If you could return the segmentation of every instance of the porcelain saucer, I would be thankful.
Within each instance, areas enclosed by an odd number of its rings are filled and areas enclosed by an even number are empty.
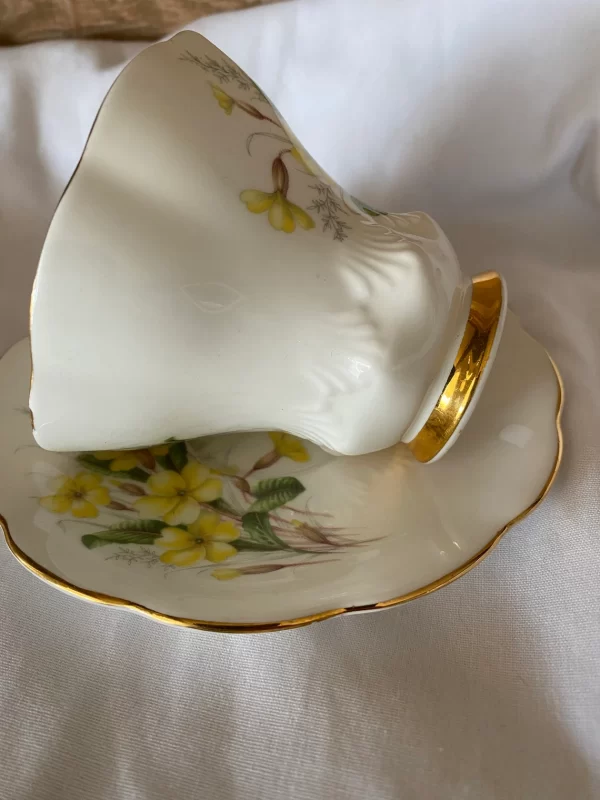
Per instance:
[[[20,563],[49,583],[82,598],[142,612],[159,621],[202,629],[251,632],[290,628],[349,612],[387,608],[427,594],[459,578],[487,555],[508,528],[532,510],[546,494],[556,474],[561,456],[560,414],[562,399],[561,380],[545,350],[525,332],[510,313],[496,363],[472,420],[449,454],[435,464],[420,465],[403,445],[363,457],[336,457],[288,434],[273,432],[224,435],[184,442],[168,441],[144,450],[71,454],[45,452],[34,444],[27,404],[30,369],[29,344],[22,340],[0,361],[0,511],[7,544]]]

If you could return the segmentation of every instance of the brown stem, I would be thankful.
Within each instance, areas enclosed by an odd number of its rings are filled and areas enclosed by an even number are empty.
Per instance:
[[[238,488],[243,495],[248,495],[251,493],[249,484],[245,477],[235,476],[232,479],[233,484]]]
[[[244,112],[253,117],[262,121],[268,121],[283,130],[283,126],[276,120],[266,115],[255,106],[242,100],[231,97],[231,100]]]
[[[153,455],[149,449],[142,449],[135,452],[139,462],[143,467],[150,471],[155,471],[156,463],[155,459]]]
[[[318,561],[298,562],[286,564],[265,564],[239,568],[239,573],[242,575],[253,575],[262,574],[291,567],[306,566],[324,563],[329,563],[340,560],[338,559],[330,559],[323,561]]]
[[[280,460],[280,456],[275,449],[273,449],[261,457],[255,462],[250,471],[246,473],[243,477],[246,478],[251,474],[256,471],[268,468],[276,463]]]
[[[323,531],[331,532],[335,532],[345,530],[345,527],[341,526],[337,527],[331,526],[325,526],[319,525],[318,530]],[[290,521],[283,518],[278,515],[271,512],[270,514],[271,518],[277,521],[285,524],[290,525]],[[291,528],[287,528],[291,531],[296,530],[296,525]]]
[[[118,501],[113,500],[105,507],[107,508],[115,510],[130,511],[134,510],[132,508]]]
[[[333,514],[325,512],[317,512],[299,509],[289,505],[285,505],[281,507],[294,513],[300,514],[308,516],[321,517],[326,517],[330,518],[333,517]]]
[[[263,119],[270,122],[278,127],[283,130],[284,130],[283,126],[277,121],[266,115],[263,115]]]
[[[273,183],[276,191],[279,191],[285,198],[289,189],[289,173],[281,157],[277,156],[273,161],[272,166],[272,173]]]
[[[208,503],[199,503],[200,507],[208,510],[221,516],[228,517],[237,521],[241,523],[241,516],[235,514],[222,509],[218,509],[214,507]]]

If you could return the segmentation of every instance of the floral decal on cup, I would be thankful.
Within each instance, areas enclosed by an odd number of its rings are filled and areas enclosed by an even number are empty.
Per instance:
[[[280,155],[273,160],[272,171],[274,190],[271,194],[258,190],[245,190],[241,192],[240,199],[252,213],[259,214],[268,211],[268,219],[273,228],[289,233],[293,232],[296,227],[296,223],[306,230],[313,228],[315,224],[311,216],[301,208],[288,200],[287,196],[289,188],[289,173]]]
[[[351,226],[345,220],[349,211],[335,194],[330,184],[325,180],[320,180],[308,187],[316,193],[312,203],[305,209],[292,201],[288,195],[290,191],[290,167],[294,165],[301,173],[317,179],[323,178],[317,165],[300,145],[292,141],[273,108],[259,88],[236,66],[224,58],[217,60],[207,56],[199,57],[186,50],[179,59],[199,67],[219,82],[209,82],[214,99],[227,116],[232,116],[236,109],[269,126],[267,130],[258,130],[249,135],[246,142],[246,148],[250,156],[252,142],[257,136],[266,137],[280,144],[271,162],[273,191],[255,188],[242,190],[239,196],[250,212],[256,214],[267,213],[268,222],[275,230],[292,234],[298,226],[307,231],[315,228],[315,221],[309,211],[313,211],[320,220],[323,232],[331,232],[335,240],[344,241]],[[248,102],[228,92],[229,85],[235,85],[238,90],[251,94],[251,99],[268,106],[271,113],[266,113],[254,102]]]
[[[218,466],[203,464],[194,448],[197,443],[170,441],[155,447],[124,451],[101,451],[76,455],[74,474],[53,476],[48,482],[49,493],[39,498],[40,507],[56,517],[63,530],[70,532],[72,522],[83,545],[90,550],[109,548],[107,558],[150,566],[161,565],[170,571],[184,568],[209,571],[219,581],[270,573],[287,568],[322,563],[325,556],[365,543],[332,523],[331,514],[302,507],[297,501],[306,491],[302,482],[293,474],[273,475],[269,471],[280,462],[303,465],[310,461],[310,454],[304,442],[289,433],[274,431],[265,435],[265,451],[245,470],[226,464]],[[236,562],[242,553],[246,558],[239,566]],[[213,567],[227,560],[228,567]]]

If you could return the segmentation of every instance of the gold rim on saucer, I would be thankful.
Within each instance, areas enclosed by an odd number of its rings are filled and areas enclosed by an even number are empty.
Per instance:
[[[471,305],[465,331],[450,373],[443,390],[433,410],[422,429],[407,445],[417,460],[424,463],[433,460],[450,441],[481,385],[481,380],[491,355],[503,310],[504,300],[503,283],[501,278],[496,272],[487,272],[473,278]]]
[[[157,621],[183,627],[216,632],[237,633],[257,633],[292,629],[345,614],[389,608],[427,595],[450,584],[470,571],[488,555],[512,526],[523,519],[539,505],[550,489],[556,476],[562,459],[563,443],[561,416],[563,406],[564,388],[560,374],[554,362],[550,358],[558,383],[558,399],[556,417],[557,441],[557,455],[551,471],[540,493],[532,503],[496,533],[486,545],[463,565],[427,585],[397,597],[372,604],[337,608],[297,618],[268,623],[230,623],[181,618],[160,613],[134,602],[82,588],[59,577],[34,561],[12,539],[6,519],[0,514],[0,526],[3,530],[8,547],[18,561],[37,576],[56,587],[75,596],[97,603],[135,610]]]

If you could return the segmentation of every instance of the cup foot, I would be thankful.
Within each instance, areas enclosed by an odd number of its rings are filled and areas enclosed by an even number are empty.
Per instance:
[[[465,332],[444,388],[434,408],[423,427],[407,445],[417,460],[424,463],[435,460],[451,447],[472,413],[492,365],[501,336],[506,312],[506,291],[503,279],[496,272],[486,272],[473,278],[472,299]]]

